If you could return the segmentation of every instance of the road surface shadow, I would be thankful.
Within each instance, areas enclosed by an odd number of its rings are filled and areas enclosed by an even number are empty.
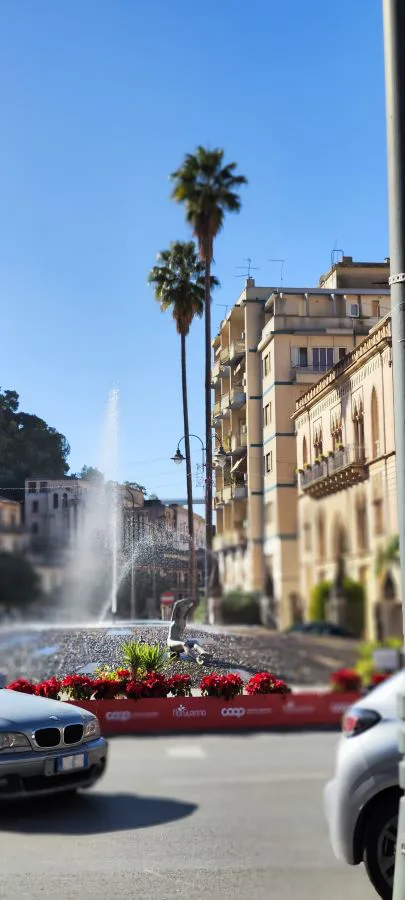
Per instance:
[[[71,798],[62,794],[51,797],[8,803],[0,808],[0,831],[32,834],[88,835],[147,828],[175,821],[192,815],[198,809],[195,804],[165,798],[140,796],[126,793],[112,794],[97,793],[92,795],[80,794]]]

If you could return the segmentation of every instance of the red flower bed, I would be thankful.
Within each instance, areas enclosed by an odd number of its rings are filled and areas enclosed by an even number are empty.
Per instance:
[[[224,699],[229,700],[243,693],[243,681],[237,674],[221,675],[214,673],[215,674],[205,676],[200,683],[201,692],[203,696],[219,697]]]
[[[170,694],[175,697],[179,697],[192,696],[191,689],[191,676],[187,674],[178,674],[169,678],[168,681],[170,685]]]
[[[72,674],[66,677],[62,683],[62,688],[69,698],[73,700],[90,700],[94,692],[95,680],[85,675]]]
[[[23,678],[21,678],[10,683],[7,687],[7,689],[28,694],[36,694],[36,685],[28,680]]]
[[[53,677],[37,685],[35,693],[39,696],[45,697],[49,699],[59,700],[62,686],[62,681],[53,676]]]
[[[291,690],[282,679],[277,679],[272,673],[267,672],[258,673],[251,677],[246,687],[246,693],[249,695],[280,694],[290,693]]]
[[[349,692],[360,692],[362,683],[361,678],[355,670],[343,668],[331,674],[331,682],[332,690],[336,692],[346,693]]]

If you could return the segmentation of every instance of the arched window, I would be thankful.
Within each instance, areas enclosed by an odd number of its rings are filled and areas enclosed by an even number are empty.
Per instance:
[[[68,495],[67,493],[63,493],[62,502],[62,508],[67,509],[68,507]]]
[[[368,527],[367,508],[365,498],[361,496],[356,505],[357,540],[358,551],[365,551],[368,547]]]
[[[347,534],[340,517],[337,517],[334,524],[332,542],[332,551],[334,559],[336,560],[344,556],[348,549],[348,545]]]
[[[303,466],[307,465],[308,461],[308,456],[307,441],[305,436],[304,436],[302,444],[302,460]]]
[[[54,493],[53,496],[53,509],[55,509],[55,510],[59,508],[59,497],[58,493]]]
[[[321,511],[318,516],[318,553],[320,561],[325,559],[326,538],[325,540],[325,517],[323,512]]]
[[[373,387],[371,397],[371,421],[372,443],[372,458],[376,458],[380,453],[379,426],[379,414],[377,393],[375,387]]]
[[[355,459],[359,461],[363,461],[365,456],[364,424],[364,416],[362,403],[359,403],[359,405],[355,404],[353,412],[354,436],[355,437],[354,446]]]

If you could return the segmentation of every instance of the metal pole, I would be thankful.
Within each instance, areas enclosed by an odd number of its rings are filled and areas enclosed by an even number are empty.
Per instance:
[[[133,621],[136,617],[135,588],[135,568],[134,563],[135,541],[135,537],[134,533],[135,527],[135,516],[134,503],[132,509],[132,516],[131,539],[131,618]]]
[[[383,0],[387,125],[390,249],[392,329],[393,378],[398,508],[399,522],[401,596],[403,613],[403,630],[405,634],[405,5],[404,0]],[[400,802],[393,900],[404,900],[405,894],[405,797]],[[400,763],[400,787],[405,790],[405,760]],[[401,697],[399,706],[401,718],[405,718],[405,697]]]

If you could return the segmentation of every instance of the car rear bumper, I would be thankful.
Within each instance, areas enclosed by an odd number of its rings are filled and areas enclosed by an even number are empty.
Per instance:
[[[91,787],[102,775],[106,767],[108,754],[108,745],[106,740],[102,737],[69,750],[45,752],[14,753],[0,756],[0,799],[7,800],[56,793],[74,789]],[[85,755],[85,765],[80,768],[70,770],[59,774],[57,770],[58,760],[69,757],[79,757]]]

